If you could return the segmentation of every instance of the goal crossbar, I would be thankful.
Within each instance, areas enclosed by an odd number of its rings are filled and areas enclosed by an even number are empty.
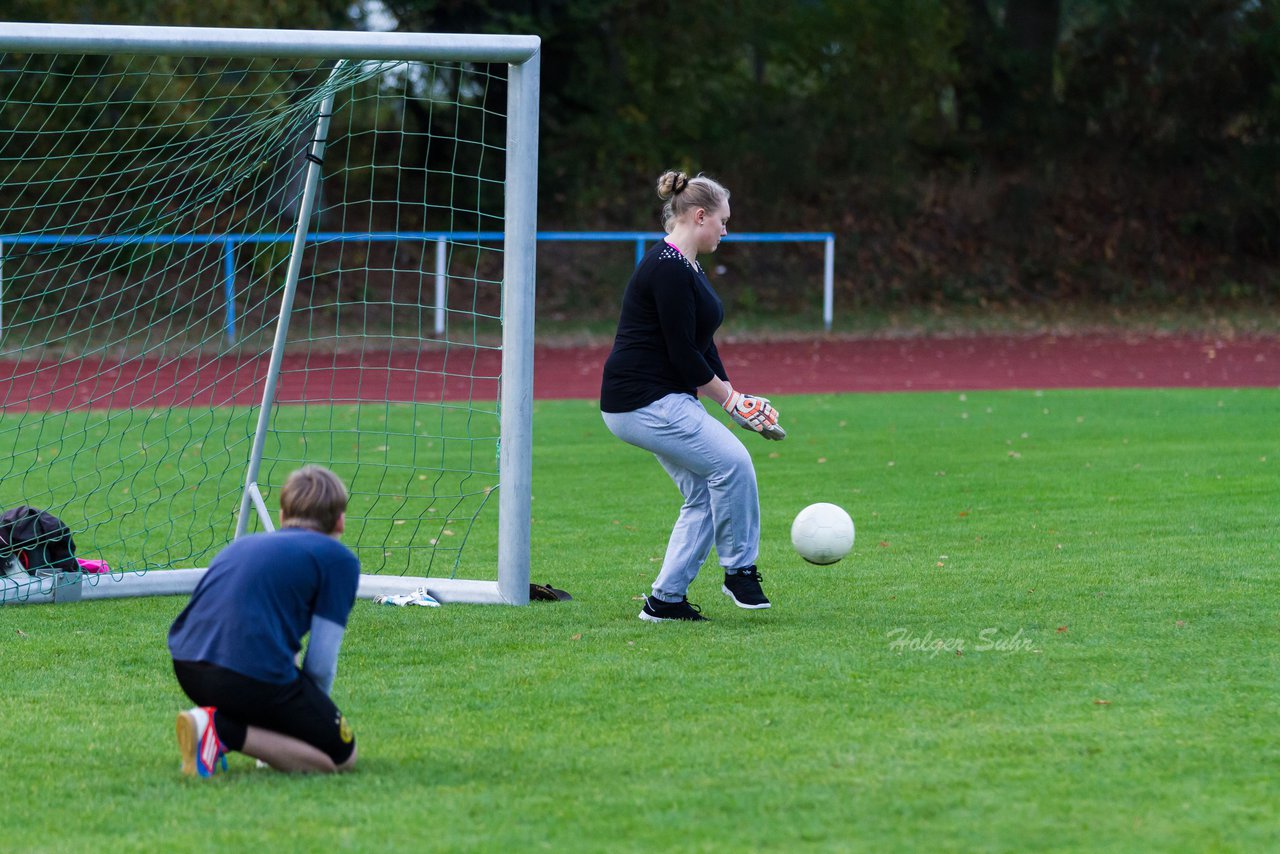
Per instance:
[[[0,22],[0,50],[54,53],[161,55],[181,54],[221,57],[309,58],[320,59],[500,62],[521,65],[537,57],[541,40],[537,36],[466,34],[323,31],[59,24]]]

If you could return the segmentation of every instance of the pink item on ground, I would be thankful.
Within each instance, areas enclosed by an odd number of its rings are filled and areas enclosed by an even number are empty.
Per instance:
[[[106,561],[94,559],[76,559],[82,572],[94,574],[103,574],[110,573],[110,568]]]

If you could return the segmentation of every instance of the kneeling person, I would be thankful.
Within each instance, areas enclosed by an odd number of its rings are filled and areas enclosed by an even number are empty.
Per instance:
[[[336,539],[344,530],[348,493],[338,476],[317,465],[294,470],[280,492],[281,530],[236,539],[214,558],[187,606],[171,626],[168,642],[178,683],[197,707],[178,714],[177,733],[186,775],[212,776],[227,751],[241,751],[279,770],[327,772],[349,770],[356,762],[355,738],[347,722],[329,696],[345,628],[356,595],[360,571],[358,558]],[[295,664],[303,636],[311,633],[301,670]]]

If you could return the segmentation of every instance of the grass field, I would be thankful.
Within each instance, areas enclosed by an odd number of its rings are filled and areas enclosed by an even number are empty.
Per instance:
[[[652,458],[609,437],[592,402],[538,402],[535,417],[534,579],[571,590],[573,603],[402,609],[356,603],[334,693],[358,731],[361,768],[336,780],[280,776],[236,755],[225,778],[193,782],[178,775],[172,717],[185,704],[169,668],[163,636],[184,602],[176,598],[0,608],[0,771],[9,804],[0,814],[0,844],[9,851],[776,850],[1275,850],[1280,844],[1276,615],[1280,561],[1280,394],[1272,389],[818,396],[776,399],[792,437],[780,444],[753,440],[764,509],[763,577],[775,608],[755,613],[734,609],[709,569],[690,591],[712,623],[651,625],[635,619],[680,499]],[[834,567],[809,567],[789,551],[789,519],[813,500],[843,504],[859,526],[854,553]]]
[[[245,407],[139,408],[0,413],[0,507],[33,506],[53,509],[72,526],[80,556],[106,559],[115,570],[131,571],[205,566],[234,533],[258,411]],[[277,407],[266,443],[258,480],[269,500],[289,472],[308,461],[325,461],[352,489],[346,540],[357,551],[367,572],[493,579],[497,517],[481,513],[497,480],[498,423],[493,403],[467,406],[418,403]],[[461,549],[470,540],[478,547]]]

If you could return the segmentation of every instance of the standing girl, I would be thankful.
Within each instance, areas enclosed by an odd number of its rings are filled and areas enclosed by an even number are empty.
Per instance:
[[[786,437],[770,401],[733,390],[712,337],[724,319],[723,305],[697,261],[699,254],[715,252],[730,219],[729,191],[703,174],[691,179],[684,172],[668,171],[658,179],[658,194],[665,202],[662,215],[667,238],[650,249],[634,272],[625,291],[614,345],[604,367],[600,405],[606,426],[616,437],[653,453],[680,490],[685,499],[667,545],[664,562],[639,617],[646,621],[703,620],[699,607],[688,602],[686,593],[713,545],[725,573],[722,589],[742,609],[770,608],[757,567],[761,519],[753,460],[740,440],[698,402],[700,393],[723,407],[737,425],[776,441]]]

